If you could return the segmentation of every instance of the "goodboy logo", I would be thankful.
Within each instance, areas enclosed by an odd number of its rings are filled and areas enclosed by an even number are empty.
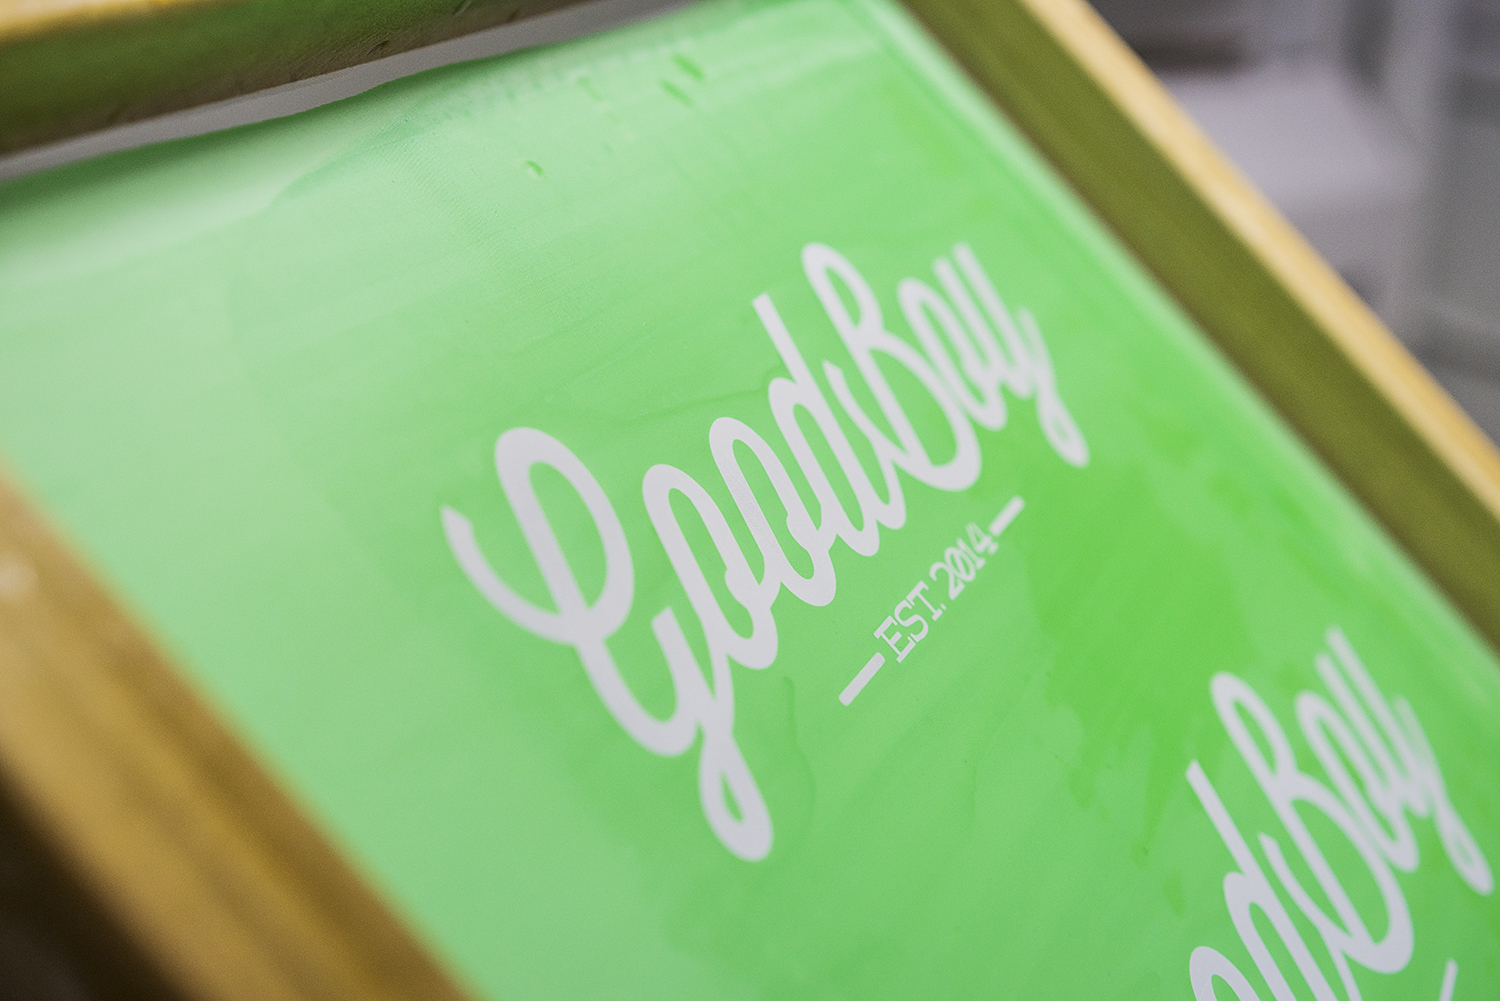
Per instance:
[[[736,740],[733,665],[762,670],[778,657],[778,637],[773,605],[783,588],[808,605],[825,606],[835,598],[837,578],[832,552],[839,541],[860,557],[877,553],[882,529],[898,530],[907,522],[903,476],[937,490],[959,492],[975,484],[983,464],[979,433],[1000,431],[1009,421],[1008,398],[1032,401],[1042,433],[1061,461],[1078,468],[1088,464],[1089,446],[1059,394],[1052,362],[1035,318],[1024,309],[1011,314],[970,248],[963,243],[931,265],[938,286],[907,277],[895,289],[900,309],[922,349],[890,332],[876,294],[852,264],[830,246],[813,243],[801,251],[805,275],[854,364],[854,372],[824,360],[821,383],[767,294],[751,304],[788,372],[770,383],[767,402],[782,438],[777,448],[741,421],[722,416],[709,427],[709,448],[738,515],[758,549],[764,571],[757,577],[720,507],[697,481],[672,465],[650,467],[641,485],[648,515],[705,636],[711,669],[705,676],[670,606],[650,621],[677,699],[671,716],[659,719],[642,706],[623,677],[608,642],[633,611],[632,543],[597,479],[567,446],[538,428],[514,428],[500,435],[495,448],[496,473],[553,602],[550,609],[534,604],[506,583],[480,549],[470,520],[449,506],[440,510],[451,553],[477,590],[510,620],[540,637],[573,647],[597,694],[627,734],[656,755],[677,756],[699,744],[698,790],[707,823],[727,850],[748,861],[764,858],[773,846],[773,824],[757,781]],[[532,473],[540,465],[556,471],[576,492],[591,517],[605,556],[605,579],[597,599],[586,598],[533,486]],[[729,592],[751,622],[748,634],[738,632],[714,593],[672,507],[673,493],[688,501],[706,528]],[[949,455],[934,457],[883,373],[882,364],[904,368],[941,412],[953,445]],[[740,464],[747,451],[760,466],[787,515],[786,527],[812,571],[803,577],[783,549]],[[879,488],[858,460],[823,384],[875,454]],[[850,378],[862,380],[891,433],[881,430],[850,389]],[[799,419],[805,414],[835,460],[831,469],[818,459]],[[786,461],[795,462],[816,501],[817,519],[789,477]],[[840,476],[855,507],[847,508],[831,482]]]

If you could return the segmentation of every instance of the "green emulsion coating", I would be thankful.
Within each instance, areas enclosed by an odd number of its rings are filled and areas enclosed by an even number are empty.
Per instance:
[[[887,0],[714,1],[579,43],[429,72],[292,118],[105,158],[0,187],[0,448],[6,464],[281,781],[443,960],[483,998],[1204,998],[1350,995],[1474,999],[1500,993],[1500,676],[1494,656],[1028,147]]]

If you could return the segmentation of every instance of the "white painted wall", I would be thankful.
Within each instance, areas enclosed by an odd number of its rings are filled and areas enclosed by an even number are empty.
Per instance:
[[[1166,83],[1200,125],[1373,306],[1491,436],[1500,441],[1500,0],[1099,0],[1100,10],[1150,59],[1164,36],[1174,39],[1169,61],[1157,65]],[[1222,17],[1238,18],[1241,43],[1232,58],[1224,58]],[[1192,60],[1194,32],[1201,32],[1201,61]]]

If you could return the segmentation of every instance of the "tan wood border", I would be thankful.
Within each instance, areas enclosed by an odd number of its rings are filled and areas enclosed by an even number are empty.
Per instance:
[[[187,996],[215,1001],[458,999],[464,995],[315,830],[22,498],[0,481],[0,780],[70,867]],[[1490,444],[1320,259],[1215,151],[1148,72],[1081,0],[905,0],[913,11],[1033,141],[1494,646],[1500,644],[1500,459]],[[347,0],[296,5],[282,0],[0,0],[0,148],[11,148],[128,117],[256,89],[482,26],[428,0],[382,0],[359,11]],[[57,72],[85,70],[112,52],[123,57],[125,111],[106,86],[74,93],[17,130],[15,80],[41,90]],[[168,86],[138,59],[164,46],[181,57],[193,86]],[[562,4],[495,1],[475,17],[504,19]],[[250,46],[259,70],[213,64],[226,41]],[[405,42],[367,45],[376,14],[380,36]]]
[[[0,780],[19,809],[136,944],[187,997],[206,1001],[418,1001],[457,1001],[465,997],[184,683],[179,675],[16,492],[0,481]]]
[[[304,79],[570,5],[580,0],[0,0],[0,154]]]
[[[1495,647],[1500,649],[1500,458],[1493,445],[1336,274],[1206,138],[1147,69],[1083,0],[906,0],[907,5],[1088,201],[1266,398]]]

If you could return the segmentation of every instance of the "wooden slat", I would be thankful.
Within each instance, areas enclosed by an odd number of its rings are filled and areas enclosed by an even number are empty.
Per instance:
[[[570,5],[574,0],[161,0],[0,0],[0,154],[295,81]]]
[[[1500,459],[1494,447],[1353,292],[1208,141],[1152,75],[1083,0],[906,0],[909,6],[974,78],[1029,136],[1293,427],[1495,647],[1500,647]]]
[[[71,871],[83,881],[184,995],[204,1001],[457,1001],[465,996],[266,777],[221,723],[183,684],[177,673],[9,486],[0,481],[0,780]]]

